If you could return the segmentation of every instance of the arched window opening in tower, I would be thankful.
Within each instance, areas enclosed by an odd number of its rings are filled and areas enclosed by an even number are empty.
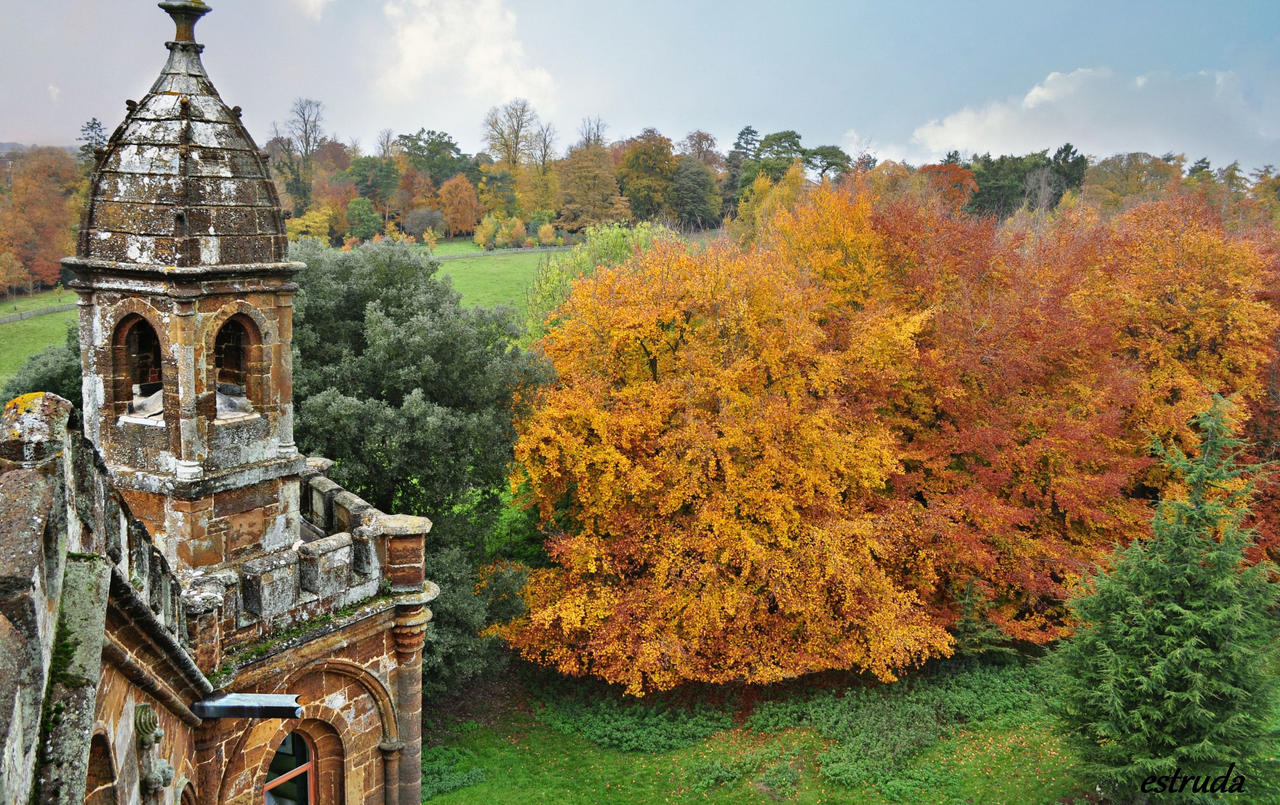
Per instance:
[[[159,338],[150,324],[141,317],[132,317],[121,325],[123,332],[123,346],[126,377],[126,387],[132,392],[127,411],[131,416],[150,419],[159,419],[163,417],[163,373]]]
[[[216,386],[216,417],[220,419],[252,413],[254,409],[248,394],[250,353],[252,345],[252,339],[244,323],[237,318],[232,318],[223,325],[216,337],[214,350]]]
[[[264,786],[264,800],[266,805],[311,805],[316,801],[315,792],[316,775],[313,752],[308,739],[299,732],[291,732],[283,740],[272,759]]]

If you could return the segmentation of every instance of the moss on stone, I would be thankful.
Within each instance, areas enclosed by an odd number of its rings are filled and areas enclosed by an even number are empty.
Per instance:
[[[50,656],[49,688],[56,684],[61,684],[67,687],[82,687],[89,684],[88,680],[70,673],[68,669],[72,663],[80,641],[72,635],[63,618],[60,617],[55,632],[55,637]]]

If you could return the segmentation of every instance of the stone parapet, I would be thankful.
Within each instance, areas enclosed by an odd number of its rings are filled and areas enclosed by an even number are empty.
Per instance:
[[[68,428],[73,406],[53,394],[32,394],[11,401],[0,416],[0,633],[5,651],[0,652],[0,801],[81,802],[85,792],[85,744],[93,728],[100,667],[104,656],[127,670],[166,663],[165,685],[151,684],[172,710],[185,711],[183,700],[212,690],[189,656],[182,583],[113,484],[97,451],[78,431]],[[124,647],[107,636],[116,632],[104,619],[125,628],[133,636]]]
[[[434,596],[435,587],[425,580],[423,570],[425,542],[432,523],[425,518],[385,514],[323,474],[333,465],[327,459],[309,458],[300,479],[298,512],[303,519],[302,539],[291,545],[272,548],[213,569],[184,572],[183,606],[190,651],[204,673],[223,675],[275,648],[283,634],[300,635],[323,631],[358,611],[386,610],[406,595],[422,597],[424,589],[432,592],[422,603]],[[418,641],[430,612],[424,608],[422,624],[413,623],[405,638]]]

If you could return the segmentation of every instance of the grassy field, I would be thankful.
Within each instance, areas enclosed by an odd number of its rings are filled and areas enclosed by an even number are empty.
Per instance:
[[[0,385],[6,383],[18,370],[28,358],[49,346],[63,343],[68,325],[76,320],[77,311],[72,310],[53,314],[39,316],[15,322],[0,324]]]
[[[462,294],[464,304],[471,306],[493,307],[499,305],[510,305],[523,311],[526,290],[536,274],[539,263],[548,255],[535,251],[510,253],[496,252],[479,252],[476,257],[445,261],[440,264],[439,275],[451,275],[454,287]]]
[[[481,254],[485,251],[469,237],[444,239],[437,242],[435,249],[431,250],[432,255],[438,257],[466,254]]]
[[[728,805],[763,805],[769,802],[866,804],[875,803],[1098,803],[1092,780],[1074,746],[1064,740],[1061,725],[1046,707],[1048,688],[1038,663],[990,664],[942,660],[889,686],[848,675],[825,675],[766,688],[731,691],[715,688],[629,699],[595,682],[567,680],[526,667],[450,701],[427,707],[424,734],[424,800],[437,805],[475,805],[533,803],[656,805],[660,803],[724,803]],[[1247,794],[1219,801],[1280,804],[1279,799]]]
[[[75,303],[77,294],[64,288],[35,293],[31,295],[18,295],[13,298],[0,302],[0,317],[8,315]]]
[[[72,310],[32,318],[0,325],[0,386],[4,385],[18,370],[27,358],[49,346],[64,342],[67,325],[76,320],[77,312]],[[0,302],[0,316],[21,313],[75,303],[76,293],[63,289],[56,289],[26,296],[22,295]]]
[[[672,718],[660,706],[634,713],[624,706],[577,697],[578,704],[566,708],[565,694],[508,683],[504,688],[469,697],[471,710],[427,737],[437,742],[424,752],[425,793],[463,786],[428,800],[443,805],[494,803],[701,803],[754,804],[782,801],[801,803],[957,802],[1028,803],[1071,802],[1089,790],[1072,750],[1057,737],[1054,722],[1027,688],[994,694],[1011,696],[1005,705],[926,739],[907,740],[924,700],[937,707],[956,692],[940,693],[921,685],[905,696],[863,690],[865,703],[880,719],[870,744],[859,746],[851,733],[840,736],[840,722],[865,718],[852,708],[832,712],[832,702],[848,701],[819,694],[808,701],[793,699],[781,706],[793,719],[808,708],[810,723],[787,726],[768,713],[725,712],[723,728],[707,727],[701,737],[667,740],[680,745],[665,749],[661,726]],[[868,764],[839,778],[832,769],[854,757],[857,764],[875,742],[904,747],[902,757],[879,763],[883,773],[867,772]],[[623,751],[628,742],[654,741],[660,751]]]
[[[822,780],[815,759],[824,749],[823,739],[806,729],[765,735],[746,730],[725,731],[693,747],[665,753],[631,753],[600,747],[581,737],[567,735],[543,725],[533,712],[514,712],[494,727],[471,722],[461,725],[450,739],[465,767],[483,771],[484,781],[428,800],[439,805],[483,805],[487,803],[620,803],[715,803],[755,805],[781,800],[798,803],[881,803],[889,801],[876,781],[867,781],[865,788],[844,788]],[[895,796],[893,800],[911,802],[1055,803],[1085,792],[1085,784],[1072,769],[1071,756],[1044,722],[1015,722],[965,732],[940,744],[929,754],[908,765],[906,772],[918,782],[915,795]],[[745,758],[749,764],[756,757],[778,757],[782,765],[765,763],[759,772],[709,787],[698,778],[710,764],[721,763],[728,767]],[[770,784],[769,776],[785,782],[777,788]]]

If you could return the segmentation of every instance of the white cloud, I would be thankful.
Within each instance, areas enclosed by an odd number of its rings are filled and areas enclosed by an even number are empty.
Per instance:
[[[554,80],[546,70],[531,64],[517,35],[517,16],[499,0],[387,0],[383,10],[392,28],[392,55],[379,84],[380,91],[398,100],[439,101],[441,97],[460,93],[464,99],[488,106],[498,105],[513,97],[527,97],[540,112],[552,110],[555,91]]]
[[[963,153],[1019,154],[1055,148],[1068,140],[1082,152],[1098,156],[1134,151],[1185,153],[1193,159],[1206,154],[1216,163],[1238,159],[1247,167],[1274,161],[1280,145],[1274,133],[1280,130],[1280,98],[1247,86],[1235,72],[1203,72],[1180,75],[1158,72],[1135,76],[1118,75],[1106,68],[1081,68],[1068,73],[1053,72],[1023,95],[975,107],[966,107],[916,128],[907,144],[887,146],[878,156],[899,155],[916,164],[939,159],[952,149]]]
[[[325,7],[329,5],[334,0],[294,0],[294,2],[305,14],[313,19],[318,20],[322,18]]]
[[[58,86],[50,84],[47,88],[47,92],[51,103],[57,104],[60,98],[61,90]]]
[[[883,162],[889,160],[901,162],[907,159],[908,155],[904,149],[892,143],[882,143],[862,135],[854,129],[848,129],[842,137],[842,148],[855,159],[864,154],[870,154],[876,157],[878,161]]]

